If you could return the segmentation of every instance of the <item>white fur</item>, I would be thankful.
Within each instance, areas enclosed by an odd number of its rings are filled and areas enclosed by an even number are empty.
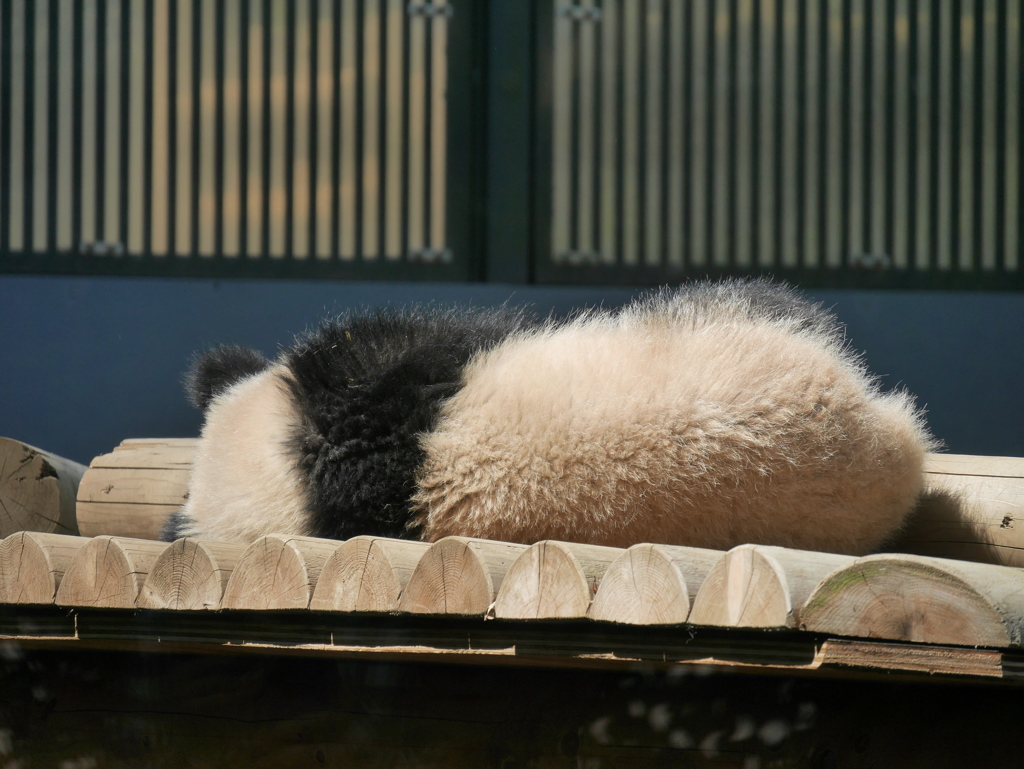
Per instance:
[[[445,406],[437,429],[423,437],[426,458],[414,500],[426,540],[455,534],[529,543],[546,538],[623,546],[639,542],[673,543],[722,549],[748,542],[860,554],[877,547],[900,526],[921,491],[923,458],[930,440],[909,396],[901,393],[881,394],[841,342],[824,333],[802,330],[789,318],[751,320],[741,306],[696,307],[664,295],[615,316],[587,315],[566,326],[523,334],[477,357],[466,370],[463,389]]]
[[[189,498],[182,511],[191,524],[180,536],[202,536],[220,540],[249,542],[271,533],[307,534],[311,525],[306,509],[303,482],[287,446],[300,416],[288,392],[286,368],[278,365],[240,381],[214,399],[208,408],[199,446],[191,471]]]

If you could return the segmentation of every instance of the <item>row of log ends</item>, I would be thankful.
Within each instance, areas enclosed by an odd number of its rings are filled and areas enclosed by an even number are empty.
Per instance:
[[[808,630],[822,634],[959,645],[1003,647],[1024,645],[1024,569],[903,554],[879,554],[859,558],[746,544],[726,552],[640,543],[627,550],[551,541],[526,545],[451,537],[433,544],[363,536],[345,542],[271,534],[249,545],[184,538],[171,544],[149,540],[103,536],[91,538],[21,531],[0,541],[0,603],[87,607],[210,610],[221,609],[380,612],[476,616],[520,620],[581,618],[635,625],[694,625]]]

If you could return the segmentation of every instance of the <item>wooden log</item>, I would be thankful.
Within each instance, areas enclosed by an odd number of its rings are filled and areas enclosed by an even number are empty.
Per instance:
[[[1011,566],[1024,566],[1024,458],[932,454],[927,458],[925,491],[916,511],[901,535],[885,549],[891,551]]]
[[[82,480],[78,495],[78,513],[79,529],[84,536],[110,535],[146,539],[158,539],[165,522],[187,499],[190,468],[199,439],[127,439],[112,452],[95,458]]]
[[[694,601],[689,620],[691,624],[734,627],[775,628],[798,627],[799,613],[806,600],[824,577],[836,569],[851,563],[856,559],[850,556],[747,544],[733,548],[710,569]]]
[[[390,612],[398,610],[400,598],[422,556],[430,547],[430,543],[366,536],[358,536],[341,544],[325,563],[316,584],[309,608],[316,611],[339,611]]]
[[[0,437],[0,538],[19,531],[30,531],[74,535],[79,533],[76,517],[75,501],[79,485],[86,468],[82,465],[12,439]]]
[[[648,544],[637,544],[622,553],[607,570],[587,615],[592,619],[629,624],[648,625],[668,625],[686,622],[690,614],[693,600],[712,567],[723,558],[724,553],[708,549]]]
[[[282,535],[268,535],[253,542],[242,554],[228,581],[221,606],[226,609],[307,609],[322,569],[328,559],[342,543],[332,540]]]
[[[509,619],[529,619],[585,617],[595,593],[611,563],[624,551],[620,548],[561,542],[549,540],[535,543],[517,556],[503,579],[494,603],[494,617]]]
[[[55,602],[61,606],[117,608],[135,608],[147,575],[161,553],[168,547],[168,543],[137,539],[101,536],[88,541],[78,550],[66,571],[57,592]]]
[[[495,600],[505,575],[517,556],[527,549],[526,545],[458,537],[446,537],[433,544],[421,558],[400,600],[399,611],[427,614],[484,615]]]
[[[84,538],[65,535],[34,532],[17,532],[6,537],[0,544],[0,604],[52,604],[65,573],[75,555],[89,540]]]
[[[860,558],[826,577],[809,598],[800,616],[801,626],[808,630],[839,635],[956,645],[1001,647],[1021,645],[1024,626],[1024,571],[1012,568],[904,554],[879,554]]]
[[[138,602],[139,608],[189,610],[213,610],[221,608],[221,603],[229,577],[246,548],[245,544],[183,538],[174,542],[160,554],[147,577]]]

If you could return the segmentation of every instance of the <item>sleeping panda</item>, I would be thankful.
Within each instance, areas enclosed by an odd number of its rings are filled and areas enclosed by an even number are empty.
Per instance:
[[[783,285],[760,279],[696,283],[650,294],[618,311],[589,311],[565,321],[536,320],[517,310],[386,309],[332,320],[298,341],[273,362],[243,347],[220,347],[197,357],[187,383],[192,398],[205,412],[205,423],[192,471],[188,502],[165,526],[164,539],[193,536],[248,542],[270,532],[340,539],[366,534],[434,541],[449,534],[525,543],[551,539],[624,547],[643,541],[721,549],[748,542],[853,554],[871,552],[898,530],[922,489],[924,455],[933,442],[911,397],[903,392],[883,393],[849,346],[835,317]]]

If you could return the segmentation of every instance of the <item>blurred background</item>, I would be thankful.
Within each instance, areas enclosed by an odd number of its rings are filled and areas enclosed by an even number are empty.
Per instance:
[[[0,433],[85,463],[128,437],[195,435],[200,421],[181,395],[180,378],[193,351],[222,341],[249,344],[268,354],[326,314],[389,303],[528,304],[541,314],[623,304],[646,287],[706,276],[774,274],[833,308],[886,387],[906,386],[927,406],[933,430],[952,452],[1024,456],[1024,272],[1022,268],[1022,0],[453,0],[0,0]]]

